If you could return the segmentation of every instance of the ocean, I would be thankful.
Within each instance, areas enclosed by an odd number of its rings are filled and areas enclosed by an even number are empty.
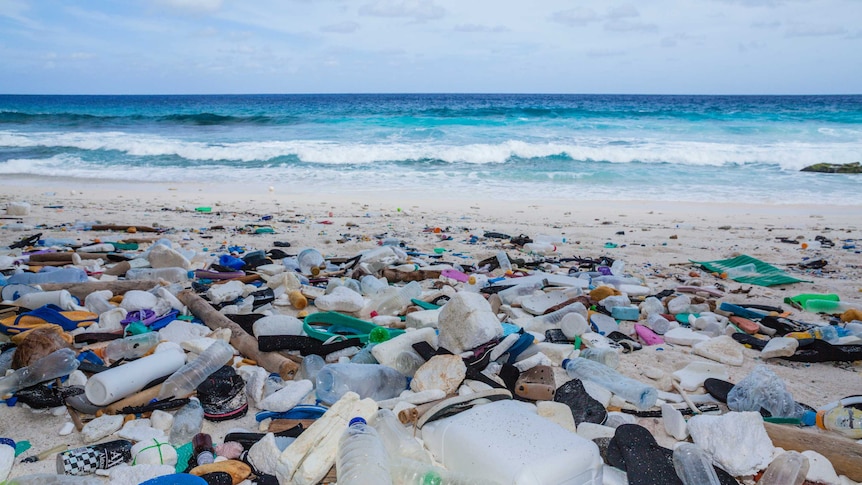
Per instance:
[[[525,199],[710,201],[781,204],[825,203],[847,205],[862,204],[862,175],[804,173],[799,170],[814,163],[862,162],[862,96],[697,96],[447,94],[342,94],[338,95],[39,96],[0,95],[0,176],[33,176],[144,183],[222,182],[231,184],[253,181],[296,193],[346,191],[355,193],[405,190],[432,196],[462,195],[479,199]]]

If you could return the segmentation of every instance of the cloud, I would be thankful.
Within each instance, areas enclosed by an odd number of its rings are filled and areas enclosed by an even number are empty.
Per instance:
[[[841,35],[846,33],[846,29],[840,26],[820,25],[813,25],[797,24],[792,26],[785,32],[785,37],[820,37]]]
[[[492,27],[483,25],[473,24],[459,24],[452,29],[457,32],[474,33],[501,33],[510,31],[510,28],[500,25],[494,26]]]
[[[746,7],[762,7],[773,8],[781,6],[789,2],[786,0],[717,0],[723,3],[730,4],[740,5]]]
[[[156,4],[167,7],[171,9],[192,13],[210,13],[218,11],[222,5],[222,0],[155,0]]]
[[[765,43],[758,41],[750,41],[746,43],[739,42],[737,49],[740,53],[744,53],[753,50],[761,49],[767,46]]]
[[[640,15],[639,11],[631,4],[628,4],[612,8],[605,17],[608,19],[615,19],[632,18],[639,17]]]
[[[376,0],[375,2],[363,5],[359,9],[359,14],[368,16],[398,18],[411,18],[417,21],[424,21],[442,18],[446,14],[446,10],[442,7],[435,4],[433,0]]]
[[[771,21],[761,21],[753,22],[751,25],[752,28],[763,29],[772,29],[779,28],[782,24],[780,21],[775,20]]]
[[[606,31],[617,32],[657,32],[658,28],[657,25],[651,23],[635,22],[620,20],[613,20],[605,23],[604,28]]]
[[[585,52],[588,57],[598,58],[605,57],[618,57],[623,56],[627,53],[625,51],[612,49],[591,49]]]
[[[351,33],[355,32],[360,29],[360,24],[351,21],[339,22],[341,23],[326,25],[319,28],[320,32],[335,33]]]
[[[676,39],[672,37],[663,37],[660,42],[660,46],[664,48],[669,48],[674,47],[678,44]]]
[[[593,9],[586,7],[578,7],[570,9],[552,13],[551,20],[558,23],[572,27],[579,26],[584,26],[597,21],[601,19]]]

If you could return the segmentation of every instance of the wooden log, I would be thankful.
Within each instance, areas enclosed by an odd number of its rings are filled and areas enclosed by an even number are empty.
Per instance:
[[[269,372],[276,372],[285,380],[292,380],[299,368],[299,364],[277,352],[259,352],[257,339],[246,332],[237,324],[216,310],[205,300],[192,291],[187,289],[180,292],[177,297],[195,316],[199,318],[210,328],[214,330],[227,327],[231,332],[230,344],[236,348],[243,356],[253,360]]]
[[[125,232],[132,228],[133,228],[138,232],[159,232],[161,230],[147,226],[133,225],[101,224],[103,225],[93,225],[91,229],[95,231],[123,231]]]
[[[261,279],[260,274],[249,274],[244,276],[236,278],[227,279],[221,280],[214,280],[212,284],[215,285],[219,285],[227,283],[233,281],[239,281],[243,283],[250,283]]]
[[[423,281],[427,279],[435,279],[439,278],[441,274],[441,270],[425,270],[405,271],[401,271],[389,268],[383,270],[382,275],[391,283],[400,282]]]
[[[147,291],[162,283],[157,280],[125,280],[121,281],[117,281],[70,283],[63,283],[41,284],[39,285],[44,291],[67,290],[74,296],[82,300],[88,295],[96,291],[109,290],[115,295],[122,294],[128,291],[135,290]]]
[[[838,474],[843,474],[855,481],[862,481],[862,445],[851,439],[846,438],[836,433],[830,432],[817,428],[800,428],[794,426],[770,423],[764,423],[765,428],[774,446],[780,447],[786,450],[802,451],[811,450],[821,454],[829,460]]]
[[[71,263],[73,259],[73,252],[56,252],[50,253],[34,254],[30,255],[29,261],[34,263],[47,261],[56,262],[64,262],[67,264]],[[77,253],[82,260],[93,260],[103,258],[104,254],[94,253]]]

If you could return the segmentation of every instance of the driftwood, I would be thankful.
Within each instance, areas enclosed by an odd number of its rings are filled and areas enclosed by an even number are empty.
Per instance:
[[[191,290],[183,290],[176,296],[195,316],[199,318],[210,328],[214,330],[227,327],[231,332],[230,344],[238,350],[243,356],[255,361],[259,365],[270,372],[277,372],[284,380],[292,380],[299,368],[299,364],[287,357],[276,352],[259,352],[257,339],[246,332],[237,324],[216,310],[205,300]]]
[[[91,229],[95,231],[127,231],[133,228],[138,232],[160,232],[160,229],[158,229],[146,226],[134,225],[126,225],[106,224],[101,225],[93,225]]]
[[[52,253],[33,254],[29,256],[29,261],[32,263],[37,263],[49,261],[50,262],[65,262],[66,265],[73,261],[73,252],[56,252]],[[103,258],[105,254],[91,253],[77,253],[82,260],[93,260]]]
[[[132,290],[138,290],[147,291],[161,284],[158,280],[125,280],[121,281],[106,281],[75,283],[61,283],[41,284],[39,285],[44,291],[67,290],[74,296],[83,301],[88,295],[96,291],[109,290],[115,295],[122,294]]]
[[[387,268],[383,270],[382,275],[391,283],[400,282],[423,281],[429,279],[438,279],[441,274],[441,270],[427,270],[401,271]]]
[[[788,450],[801,451],[812,450],[826,457],[831,463],[838,474],[843,474],[855,481],[862,481],[862,445],[851,439],[846,438],[837,434],[818,429],[809,429],[771,423],[764,423],[765,428],[774,446]]]

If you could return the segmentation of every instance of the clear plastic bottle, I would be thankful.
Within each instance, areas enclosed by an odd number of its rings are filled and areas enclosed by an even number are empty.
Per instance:
[[[382,442],[375,429],[368,425],[362,417],[354,417],[349,423],[348,428],[339,440],[336,461],[337,478],[339,485],[392,485],[389,467],[389,458]]]
[[[80,283],[88,281],[86,272],[78,268],[71,267],[57,269],[50,271],[41,271],[37,273],[25,272],[16,273],[7,278],[8,284],[23,284],[32,285],[56,283]]]
[[[554,254],[557,250],[557,246],[552,243],[535,242],[531,243],[523,244],[523,249],[529,253],[534,254],[543,255],[547,255]]]
[[[853,439],[862,439],[862,411],[854,407],[847,407],[840,406],[827,410],[817,411],[814,423],[820,428],[836,432]]]
[[[372,356],[371,349],[377,344],[368,343],[358,352],[351,357],[350,362],[358,364],[377,364],[379,363],[373,355]]]
[[[319,355],[311,354],[304,357],[300,365],[300,372],[301,378],[311,381],[316,386],[316,377],[321,368],[326,364],[324,358]]]
[[[125,276],[127,280],[163,280],[172,283],[184,283],[194,278],[194,272],[180,267],[164,267],[162,268],[136,268],[128,270]]]
[[[430,463],[431,461],[429,456],[422,445],[415,439],[411,435],[392,410],[383,408],[379,410],[375,416],[372,425],[377,431],[390,457],[394,460],[398,458],[405,458],[419,462]]]
[[[618,368],[620,361],[619,353],[615,350],[611,348],[587,348],[580,352],[580,357],[598,362],[614,369]]]
[[[233,356],[233,347],[221,340],[217,340],[211,345],[194,360],[186,364],[171,375],[162,385],[158,396],[159,400],[174,397],[181,397],[190,394],[208,377],[227,363]]]
[[[767,468],[756,485],[802,485],[804,482],[809,469],[809,462],[807,456],[795,451],[786,451],[774,459]]]
[[[651,329],[658,335],[663,335],[670,330],[676,326],[675,323],[668,320],[663,316],[659,313],[651,313],[647,318],[646,325]]]
[[[504,273],[510,273],[513,269],[512,265],[510,261],[506,252],[504,251],[498,251],[496,254],[496,259],[500,268]]]
[[[545,324],[556,325],[562,320],[564,316],[570,313],[576,312],[586,317],[587,313],[586,308],[581,302],[575,302],[555,311],[536,317],[532,320]]]
[[[194,436],[201,432],[203,423],[204,411],[198,399],[191,397],[189,403],[176,412],[170,431],[170,443],[176,447],[178,447],[190,442]]]
[[[658,389],[622,375],[610,367],[594,361],[582,358],[575,358],[563,360],[563,367],[570,377],[592,381],[612,392],[621,398],[633,404],[640,410],[645,410],[654,406],[658,397]]]
[[[364,275],[360,281],[361,293],[366,296],[372,297],[383,291],[389,286],[386,278],[378,278],[372,275]]]
[[[407,386],[407,378],[394,369],[380,364],[370,364],[339,363],[325,365],[318,373],[316,379],[316,390],[318,398],[324,403],[329,404],[335,403],[348,391],[356,392],[362,398],[371,398],[378,401],[392,398],[398,396]]]
[[[770,412],[773,417],[801,418],[804,410],[793,398],[791,394],[786,390],[785,383],[767,367],[761,364],[756,366],[751,372],[731,389],[727,398],[727,405],[733,411],[758,411],[763,408]]]
[[[837,343],[840,337],[836,328],[830,325],[825,325],[823,326],[815,327],[809,330],[802,332],[792,332],[785,335],[787,337],[801,339],[811,338],[820,339],[832,343]]]
[[[756,266],[752,263],[742,265],[738,266],[729,268],[723,272],[728,279],[732,279],[754,275],[756,272]]]
[[[324,257],[318,250],[311,248],[307,248],[298,253],[297,260],[300,269],[303,274],[318,275],[322,269],[326,268],[326,263]]]
[[[391,460],[390,466],[393,483],[400,485],[493,485],[499,483],[474,475],[467,475],[438,467],[428,463],[407,459]]]
[[[150,332],[145,333],[111,341],[104,349],[104,356],[111,361],[116,361],[120,359],[127,359],[125,360],[140,358],[159,344],[160,340],[158,332]]]
[[[71,349],[66,348],[57,350],[38,360],[29,366],[20,368],[11,374],[0,379],[0,396],[56,378],[67,375],[79,367],[80,362],[76,358],[76,352]]]
[[[420,297],[422,292],[420,283],[412,281],[406,285],[395,290],[381,293],[382,297],[374,302],[374,307],[379,315],[398,315],[410,304],[412,299]]]
[[[529,284],[517,284],[515,285],[500,291],[496,294],[500,297],[502,304],[511,304],[520,297],[531,295],[537,291],[542,289],[547,284],[547,280],[542,281]]]
[[[808,299],[802,305],[803,309],[810,312],[817,313],[839,314],[851,309],[862,309],[862,305],[858,304],[851,304],[846,302],[814,299]]]
[[[411,377],[415,375],[416,370],[423,365],[426,361],[414,351],[410,350],[411,351],[404,351],[398,354],[395,360],[394,367],[398,372],[406,376]]]
[[[713,466],[711,457],[701,448],[695,444],[687,443],[683,443],[674,449],[672,459],[676,473],[684,485],[722,485]]]

